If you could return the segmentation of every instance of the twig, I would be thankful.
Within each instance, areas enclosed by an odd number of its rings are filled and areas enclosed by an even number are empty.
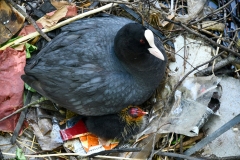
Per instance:
[[[16,139],[19,134],[20,130],[22,127],[22,125],[26,116],[27,112],[27,108],[26,108],[23,110],[22,111],[20,115],[17,123],[11,138],[10,141],[13,145],[16,141]],[[27,93],[26,98],[24,104],[24,106],[30,103],[31,99],[33,93],[32,92],[28,90]]]
[[[230,0],[230,1],[221,7],[215,10],[211,13],[210,14],[203,17],[198,20],[191,23],[191,25],[195,24],[199,22],[208,17],[208,16],[213,14],[216,13],[224,8],[232,3],[234,0]]]
[[[128,152],[140,152],[141,150],[141,148],[122,148],[118,149],[115,149],[102,151],[97,153],[95,153],[89,156],[91,157],[95,157],[99,155],[102,155],[112,153]]]
[[[19,144],[21,146],[26,148],[30,151],[36,153],[36,151],[31,148],[25,143],[18,140],[16,140]]]
[[[131,5],[138,2],[135,1],[133,2],[122,1],[118,0],[98,0],[95,2],[105,2],[112,3],[125,4]]]
[[[51,41],[51,39],[43,32],[42,31],[38,26],[34,20],[25,12],[14,2],[11,0],[4,0],[9,3],[19,12],[31,23],[40,35],[48,41]]]
[[[235,63],[240,64],[240,59],[238,59],[235,57],[231,55],[226,58],[222,60],[216,64],[215,63],[214,70],[217,70],[231,63]],[[194,75],[196,76],[202,76],[211,74],[213,69],[213,66],[211,66],[207,68],[202,70],[199,72]]]
[[[212,72],[214,75],[214,68],[216,63],[216,59],[214,59],[212,66]],[[221,42],[222,34],[221,34],[219,39],[217,41],[218,44],[222,43]],[[217,47],[216,52],[214,55],[216,56],[217,55],[219,51],[219,47]]]
[[[171,14],[174,15],[174,11],[173,10],[174,6],[174,2],[175,1],[171,0],[171,4],[170,9]]]
[[[191,137],[188,141],[183,142],[182,147],[183,145],[183,147],[191,145],[192,143],[198,141],[196,140],[202,139],[204,135],[202,134],[204,133],[200,133],[199,135],[195,137]],[[173,148],[178,149],[182,146],[179,144],[176,145],[172,146],[171,146],[164,148],[164,150],[173,149]]]
[[[57,154],[53,154],[37,155],[23,155],[26,157],[51,157],[66,156],[79,156],[86,157],[86,155],[81,155],[77,153],[61,153]],[[99,158],[114,159],[129,160],[145,160],[143,159],[126,158],[122,157],[108,156],[96,156],[94,157]],[[9,153],[3,152],[2,153],[3,155],[16,156],[16,154]]]
[[[143,22],[143,21],[140,15],[136,14],[137,13],[125,5],[123,4],[119,4],[119,6],[127,12],[137,20],[140,22],[140,21]],[[148,30],[149,29],[157,36],[162,40],[165,40],[166,38],[160,31],[154,28],[149,24],[146,22],[144,22],[144,26],[147,26]],[[174,46],[172,42],[173,41],[168,40],[166,43],[173,48],[174,48]]]
[[[221,135],[240,122],[240,114],[239,114],[232,119],[226,123],[218,129],[203,139],[195,145],[183,153],[186,155],[191,155],[203,148],[203,147],[214,140]]]
[[[156,131],[153,133],[151,134],[153,134],[153,138],[152,149],[151,153],[148,159],[152,159],[155,153],[154,152],[155,145],[156,143],[157,131],[161,129],[164,125],[170,124],[171,123],[167,123],[160,126],[159,125],[161,121],[160,120],[164,113],[164,110],[161,114],[161,115],[158,116],[158,118],[157,123],[158,121],[157,127],[158,127]]]
[[[30,103],[27,105],[19,109],[12,113],[7,116],[3,117],[5,118],[0,119],[0,122],[12,116],[13,115],[17,114],[18,113],[26,108],[31,107],[29,106],[34,105],[44,101],[47,100],[45,97],[41,97],[41,98],[31,103]]]
[[[200,28],[200,29],[197,27],[193,25],[191,27],[202,32],[207,34],[216,38],[221,38],[215,34],[214,34],[211,32],[207,30],[203,29]],[[223,39],[223,38],[222,37],[222,39]]]
[[[180,150],[180,154],[184,153],[183,152],[183,139],[184,137],[181,133],[180,137],[180,141],[178,145],[174,146],[174,149],[178,148],[176,147],[179,146]]]
[[[240,62],[240,60],[236,58],[231,55],[226,59],[225,59],[218,63],[214,66],[216,71],[218,69],[219,69],[230,63],[235,63],[239,64]],[[211,73],[213,67],[211,66],[207,68],[200,71],[196,73],[195,72],[195,76],[200,76],[207,75]],[[234,43],[233,42],[232,40],[228,47],[229,48],[231,48]],[[235,34],[233,38],[234,40],[237,36],[238,34],[236,31]]]
[[[187,30],[189,32],[199,37],[200,37],[205,40],[209,42],[213,45],[222,49],[233,54],[237,56],[240,56],[240,53],[238,53],[232,50],[227,47],[224,46],[217,43],[211,39],[207,38],[207,37],[192,30],[190,28],[183,24],[182,23],[173,21],[167,18],[165,18],[165,20],[180,26]]]
[[[85,17],[99,12],[110,8],[119,4],[115,3],[111,3],[106,5],[90,11],[80,14],[74,17],[68,19],[57,24],[56,25],[49,28],[48,28],[41,30],[45,33],[53,30],[63,26],[70,23],[71,22],[72,22]],[[32,33],[27,35],[16,40],[12,42],[7,44],[1,48],[0,49],[1,50],[3,50],[10,46],[13,46],[18,45],[23,42],[26,41],[27,41],[34,38],[40,34],[38,32],[34,32]]]
[[[239,154],[238,156],[234,156],[222,157],[199,157],[202,158],[206,160],[239,160],[240,158]]]
[[[186,77],[194,71],[203,66],[211,62],[215,59],[222,55],[222,54],[226,52],[223,51],[222,52],[212,58],[211,60],[207,61],[204,63],[197,66],[186,74],[185,75],[174,87],[171,94],[168,99],[166,104],[168,104],[173,96],[174,96],[174,94],[178,87],[186,78]]]
[[[96,158],[108,159],[112,159],[119,160],[117,159],[122,160],[146,160],[144,159],[140,159],[132,158],[128,158],[113,156],[96,156]]]
[[[166,152],[156,151],[156,155],[165,156],[173,157],[186,159],[191,160],[203,160],[198,158],[197,158],[184,155],[175,153]]]

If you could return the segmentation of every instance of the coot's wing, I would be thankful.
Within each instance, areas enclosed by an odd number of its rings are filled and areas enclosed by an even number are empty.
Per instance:
[[[114,17],[105,17],[101,18],[94,18],[77,21],[63,28],[63,32],[55,38],[43,49],[39,53],[30,63],[25,69],[26,74],[22,79],[44,96],[64,107],[83,115],[100,115],[112,113],[119,111],[128,104],[125,103],[130,97],[134,99],[130,94],[137,94],[130,91],[134,88],[132,78],[123,68],[115,56],[113,49],[113,43],[115,35],[120,28],[127,23],[132,22],[124,18]]]

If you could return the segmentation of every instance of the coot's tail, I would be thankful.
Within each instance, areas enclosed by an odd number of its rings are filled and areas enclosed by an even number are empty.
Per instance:
[[[42,87],[41,86],[37,79],[35,77],[27,75],[23,75],[22,74],[21,79],[31,87],[36,90],[41,94],[43,93]]]

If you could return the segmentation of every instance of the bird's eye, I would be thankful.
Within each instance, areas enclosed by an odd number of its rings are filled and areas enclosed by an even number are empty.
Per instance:
[[[143,44],[145,44],[145,40],[144,39],[140,39],[140,43]]]

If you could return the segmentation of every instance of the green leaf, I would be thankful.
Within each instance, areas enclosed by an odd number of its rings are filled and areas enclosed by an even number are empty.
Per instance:
[[[173,140],[171,144],[174,145],[180,142],[180,138],[176,139],[178,140]]]
[[[17,39],[21,38],[21,36],[19,36],[14,38],[13,38],[4,43],[0,44],[0,47],[4,47],[3,46],[16,40]]]
[[[31,53],[36,50],[37,50],[37,47],[28,43],[25,44],[26,50],[26,58],[31,58]]]
[[[23,151],[21,149],[17,148],[16,153],[16,159],[19,160],[26,160],[26,156],[25,158]]]
[[[36,90],[35,90],[27,84],[25,82],[24,85],[25,89],[26,89],[32,92],[36,92]]]

